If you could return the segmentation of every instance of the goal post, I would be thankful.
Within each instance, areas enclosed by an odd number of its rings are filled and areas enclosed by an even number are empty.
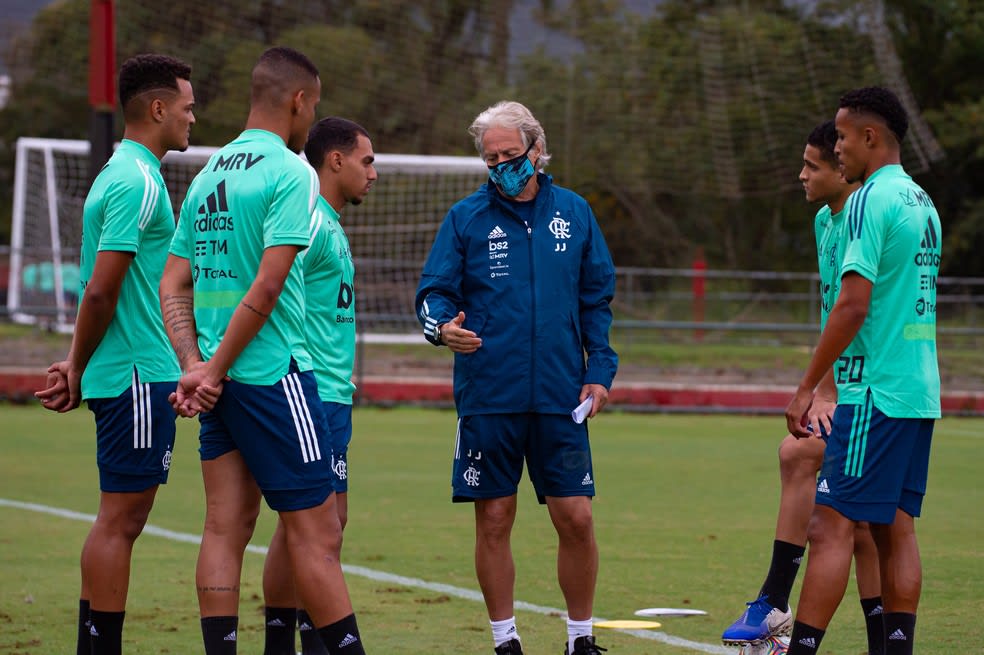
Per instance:
[[[362,205],[346,207],[341,216],[355,260],[360,339],[370,343],[423,343],[414,313],[413,299],[420,272],[436,231],[449,207],[487,181],[487,168],[478,157],[377,154],[374,164],[380,176]],[[90,144],[86,141],[24,137],[17,140],[7,308],[10,319],[17,322],[42,325],[66,333],[73,329],[79,291],[78,268],[82,226],[82,210],[88,186],[87,168]],[[176,216],[189,185],[217,148],[193,146],[182,152],[171,151],[162,160],[162,171]]]
[[[73,266],[77,268],[78,252],[74,257],[63,250],[59,217],[60,181],[67,176],[56,171],[56,165],[88,157],[89,145],[83,141],[62,141],[56,148],[50,140],[25,137],[18,139],[16,147],[10,259],[7,299],[8,314],[14,322],[47,324],[61,331],[70,330],[74,311],[70,293],[66,294],[65,272]],[[55,161],[56,149],[59,155],[59,163]],[[42,270],[48,271],[48,275],[41,275]]]

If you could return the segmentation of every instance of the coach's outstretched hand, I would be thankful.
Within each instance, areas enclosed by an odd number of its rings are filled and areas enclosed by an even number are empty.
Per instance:
[[[463,323],[465,319],[465,315],[463,311],[459,311],[458,315],[450,321],[442,325],[440,332],[442,342],[452,351],[458,353],[466,354],[474,352],[480,348],[482,344],[482,340],[478,337],[476,333],[463,327]]]

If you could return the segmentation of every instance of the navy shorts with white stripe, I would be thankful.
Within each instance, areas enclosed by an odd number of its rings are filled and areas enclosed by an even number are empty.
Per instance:
[[[101,491],[113,493],[139,492],[167,482],[175,439],[175,413],[167,398],[175,389],[177,381],[152,383],[141,382],[135,367],[130,387],[114,398],[88,398],[86,403],[95,416],[97,441],[97,463],[99,471]]]
[[[327,426],[313,373],[309,371],[300,372],[293,360],[286,376],[272,385],[250,385],[230,380],[225,383],[221,396],[213,411],[200,414],[200,454],[203,461],[211,460],[238,449],[269,505],[274,511],[291,511],[310,508],[322,504],[333,491],[332,453]]]

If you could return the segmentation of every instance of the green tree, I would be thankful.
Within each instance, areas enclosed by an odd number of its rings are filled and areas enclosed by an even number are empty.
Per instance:
[[[893,31],[903,65],[919,105],[946,153],[946,157],[933,169],[933,174],[919,178],[929,191],[941,214],[944,234],[943,271],[953,275],[980,276],[979,254],[984,248],[984,187],[979,183],[984,177],[984,78],[978,73],[984,66],[984,16],[979,3],[969,0],[951,0],[947,2],[931,2],[924,0],[900,0],[886,5],[886,18]]]
[[[808,16],[779,2],[713,3],[666,2],[650,15],[636,17],[611,0],[577,0],[565,13],[553,6],[544,8],[543,23],[580,41],[582,50],[568,62],[548,61],[541,55],[529,59],[519,89],[536,89],[540,113],[549,124],[558,156],[556,170],[568,185],[606,199],[600,205],[612,208],[604,223],[619,264],[677,266],[688,264],[699,246],[718,267],[809,269],[813,267],[812,211],[804,206],[798,176],[806,133],[817,123],[832,116],[842,82],[835,47],[850,48],[865,40],[861,36]],[[874,69],[871,59],[858,61],[857,78],[871,77]]]
[[[10,100],[0,112],[0,242],[9,243],[16,138],[25,135],[58,138],[81,138],[85,136],[88,123],[87,67],[88,61],[88,22],[89,2],[82,0],[71,0],[44,9],[38,13],[29,31],[19,33],[11,39],[4,57],[11,76]]]
[[[118,59],[149,50],[174,54],[192,63],[199,121],[192,133],[193,143],[219,145],[239,132],[247,112],[249,70],[258,53],[271,44],[290,44],[310,54],[322,72],[323,98],[319,113],[349,115],[370,129],[378,152],[474,155],[465,127],[484,106],[508,96],[527,103],[544,124],[555,159],[549,172],[592,200],[619,265],[685,266],[699,247],[716,268],[813,269],[812,210],[804,205],[797,178],[805,135],[817,123],[833,116],[838,95],[849,87],[890,82],[894,73],[885,71],[886,47],[897,53],[916,102],[947,156],[926,173],[913,168],[942,211],[945,241],[944,269],[950,273],[978,274],[976,255],[984,245],[984,78],[977,74],[984,63],[984,16],[974,0],[847,1],[745,0],[741,2],[665,0],[634,16],[621,0],[541,0],[535,17],[542,31],[569,46],[560,56],[547,47],[517,61],[510,54],[509,21],[515,0],[493,3],[471,0],[172,0],[163,4],[137,0],[117,0]],[[84,138],[87,131],[87,31],[89,2],[66,0],[46,6],[27,31],[14,38],[6,58],[13,80],[11,103],[0,114],[0,204],[9,208],[14,142],[21,135]],[[876,39],[881,12],[891,31],[887,44]],[[906,161],[920,162],[907,144]]]

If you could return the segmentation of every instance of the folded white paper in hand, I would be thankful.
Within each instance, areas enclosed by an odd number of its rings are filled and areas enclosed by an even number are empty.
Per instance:
[[[571,412],[571,416],[574,422],[578,424],[583,423],[591,411],[593,403],[593,396],[589,396]]]

